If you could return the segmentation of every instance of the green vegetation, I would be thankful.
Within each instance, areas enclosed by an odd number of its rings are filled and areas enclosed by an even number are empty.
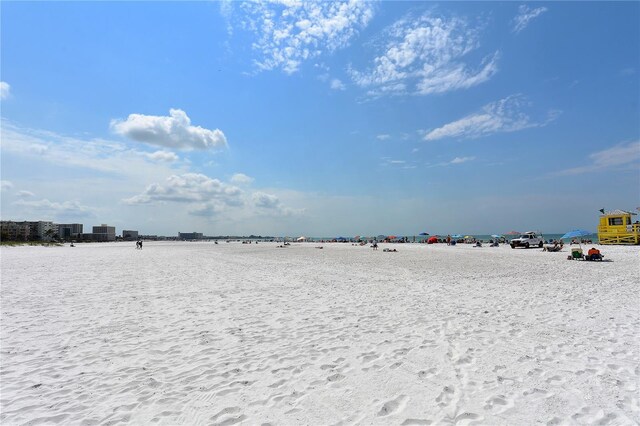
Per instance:
[[[0,241],[0,246],[23,246],[27,245],[32,246],[57,247],[63,246],[63,244],[57,242],[35,241]]]

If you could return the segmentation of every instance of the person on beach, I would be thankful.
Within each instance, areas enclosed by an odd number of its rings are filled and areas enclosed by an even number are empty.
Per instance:
[[[586,260],[596,261],[594,260],[602,260],[602,256],[599,250],[594,247],[593,247],[588,251]]]
[[[449,235],[447,235],[446,239],[447,245],[451,245],[451,236]]]
[[[376,242],[375,239],[372,246],[373,248],[373,250],[377,250],[378,248],[377,240]]]

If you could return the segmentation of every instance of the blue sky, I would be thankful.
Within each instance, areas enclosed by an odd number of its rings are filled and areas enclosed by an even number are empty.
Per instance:
[[[337,235],[440,233],[491,233],[535,229],[553,234],[575,228],[596,229],[599,208],[632,210],[640,205],[640,3],[632,2],[495,3],[491,2],[280,2],[23,2],[2,2],[1,32],[2,218],[84,223],[86,228],[102,222],[148,234],[172,235],[195,230],[206,234]]]

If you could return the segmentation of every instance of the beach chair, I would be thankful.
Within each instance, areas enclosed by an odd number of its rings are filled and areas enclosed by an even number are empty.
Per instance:
[[[571,251],[571,259],[576,260],[584,260],[584,256],[583,252],[581,248],[573,248],[572,246]]]

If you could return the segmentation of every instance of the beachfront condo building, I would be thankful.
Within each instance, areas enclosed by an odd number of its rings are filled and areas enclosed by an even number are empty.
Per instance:
[[[76,238],[83,233],[83,224],[73,223],[75,224],[57,224],[57,234],[59,238],[67,240],[68,239],[72,239]]]
[[[137,240],[139,237],[139,232],[134,230],[123,230],[122,233],[122,238],[125,240],[129,240],[129,241],[133,240]]]
[[[8,221],[2,221],[0,224],[2,240],[37,241],[35,240],[45,241],[49,241],[53,239],[57,233],[57,225],[49,221],[24,221],[20,222]]]
[[[106,225],[107,224],[102,224],[99,226],[93,226],[92,237],[90,238],[96,241],[115,241],[116,237],[115,227]]]

